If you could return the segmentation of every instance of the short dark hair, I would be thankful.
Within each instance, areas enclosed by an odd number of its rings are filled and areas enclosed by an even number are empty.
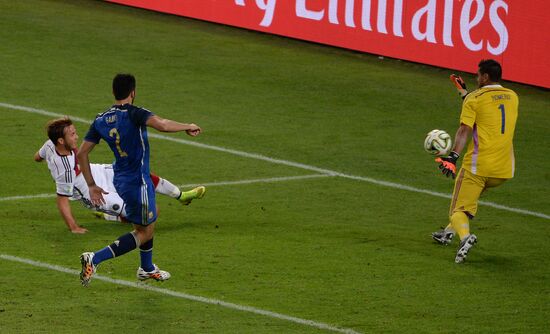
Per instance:
[[[479,62],[478,66],[480,74],[488,74],[489,78],[492,82],[500,82],[502,75],[502,70],[501,66],[496,60],[490,59],[484,59]]]
[[[64,132],[65,128],[71,126],[73,123],[70,118],[66,117],[65,117],[57,119],[51,120],[47,123],[46,128],[47,133],[50,140],[56,145],[59,138],[64,138]]]
[[[122,100],[128,97],[132,91],[134,91],[136,86],[136,82],[135,77],[131,74],[117,74],[113,80],[112,87],[114,96],[116,100]]]

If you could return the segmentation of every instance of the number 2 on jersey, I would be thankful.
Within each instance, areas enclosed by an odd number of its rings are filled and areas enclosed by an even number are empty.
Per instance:
[[[500,103],[499,108],[501,112],[501,121],[502,119],[501,128],[501,134],[504,134],[505,130],[505,107],[502,103],[501,105]]]
[[[116,128],[112,128],[109,132],[109,136],[115,138],[115,144],[117,149],[120,156],[121,157],[127,157],[128,155],[126,152],[121,149],[120,144],[120,136],[117,129]]]

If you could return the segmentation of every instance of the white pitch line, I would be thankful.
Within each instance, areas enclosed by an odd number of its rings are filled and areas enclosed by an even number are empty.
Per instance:
[[[22,111],[44,115],[48,116],[57,117],[69,116],[73,121],[77,121],[82,123],[91,124],[91,121],[81,118],[75,116],[71,116],[57,113],[51,112],[45,110],[29,107],[21,106],[10,104],[0,102],[0,107],[3,107],[9,109]]]
[[[240,185],[258,183],[267,183],[289,181],[306,179],[317,178],[331,177],[331,175],[321,174],[314,174],[310,175],[304,175],[283,177],[279,177],[256,179],[243,180],[229,181],[224,181],[207,183],[185,184],[177,186],[181,188],[193,187],[202,185],[203,186],[213,187],[213,186],[236,185]],[[45,194],[26,195],[22,195],[5,197],[0,197],[0,202],[3,201],[22,200],[40,198],[49,198],[56,197],[56,194],[45,193]]]
[[[333,175],[319,174],[314,174],[310,175],[302,175],[298,176],[278,177],[257,179],[244,180],[230,181],[225,181],[208,183],[204,183],[188,184],[180,185],[177,187],[184,188],[188,187],[205,186],[210,187],[214,186],[235,185],[240,185],[258,183],[268,183],[288,181],[308,179],[315,178],[319,178],[330,177]]]
[[[337,172],[325,169],[289,161],[267,157],[259,154],[245,152],[197,142],[148,132],[148,136],[152,138],[156,138],[202,148],[228,153],[243,157],[266,161],[271,163],[285,165],[330,175],[335,175]],[[74,116],[50,112],[45,110],[28,107],[9,104],[0,102],[0,107],[48,116],[57,117],[69,116],[72,120],[87,124],[91,124],[91,121],[77,117],[72,117]]]
[[[215,299],[189,294],[145,284],[118,279],[111,278],[106,276],[95,274],[94,279],[118,285],[154,292],[174,297],[203,303],[221,306],[229,309],[252,313],[276,319],[283,320],[324,330],[341,333],[352,334],[358,334],[360,333],[352,329],[338,327],[324,323],[306,319],[291,316],[261,309],[249,306],[236,304]],[[25,264],[78,276],[81,273],[77,270],[33,260],[4,254],[0,254],[0,258],[6,260]]]
[[[149,133],[149,137],[156,138],[188,145],[232,154],[238,156],[260,160],[276,164],[284,165],[312,171],[331,176],[336,176],[375,184],[387,187],[431,195],[439,197],[450,198],[450,195],[410,186],[371,178],[346,174],[335,171],[286,160],[272,158],[258,154],[245,152],[196,142],[173,137],[166,136],[153,133]],[[534,211],[510,207],[490,202],[484,202],[480,201],[479,204],[492,207],[497,209],[541,218],[550,220],[550,215]],[[10,104],[0,102],[0,106],[8,109],[17,110],[44,115],[56,117],[61,117],[66,115],[50,112],[45,110]],[[69,116],[75,121],[90,124],[91,121],[77,117]]]
[[[0,201],[4,201],[21,200],[31,199],[40,198],[45,198],[56,197],[56,194],[52,194],[49,193],[45,194],[25,195],[12,196],[6,197],[0,197]]]

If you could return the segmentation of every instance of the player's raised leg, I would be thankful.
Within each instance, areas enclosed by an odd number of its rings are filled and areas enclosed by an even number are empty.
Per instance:
[[[182,192],[180,197],[177,199],[184,205],[188,205],[195,199],[200,199],[204,197],[206,190],[205,186],[200,186],[186,192]]]
[[[155,192],[161,194],[177,199],[181,203],[185,205],[189,205],[194,199],[199,199],[203,198],[206,191],[206,189],[203,185],[186,192],[181,191],[180,189],[169,181],[151,173],[150,175],[155,188]]]

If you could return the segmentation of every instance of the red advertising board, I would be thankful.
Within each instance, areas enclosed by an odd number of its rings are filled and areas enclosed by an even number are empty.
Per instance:
[[[478,61],[484,58],[497,59],[503,66],[504,79],[550,88],[550,0],[544,0],[107,0],[112,2],[280,35],[396,58],[468,72],[475,72]]]

